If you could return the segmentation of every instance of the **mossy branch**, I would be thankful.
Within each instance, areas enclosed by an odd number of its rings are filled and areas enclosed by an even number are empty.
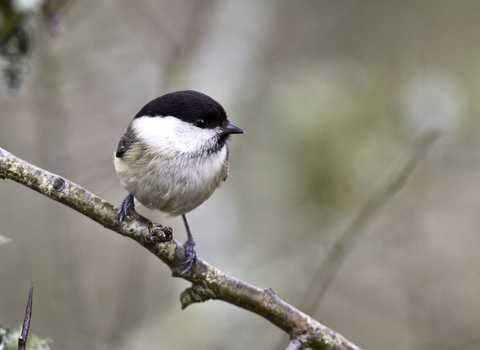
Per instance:
[[[180,277],[192,282],[192,286],[181,294],[182,309],[193,303],[214,299],[222,300],[255,313],[265,318],[289,334],[292,340],[289,349],[309,348],[323,350],[356,350],[360,349],[342,336],[283,301],[270,289],[261,289],[225,274],[198,257],[196,267]],[[184,250],[182,244],[173,239],[171,228],[156,224],[137,214],[130,220],[120,226],[116,217],[116,207],[76,184],[60,176],[51,173],[28,163],[0,148],[0,178],[11,179],[68,206],[92,219],[107,228],[136,241],[168,265],[175,274],[175,266],[184,259]]]

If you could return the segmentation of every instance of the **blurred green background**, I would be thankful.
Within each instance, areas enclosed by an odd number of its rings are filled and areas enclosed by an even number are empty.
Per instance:
[[[212,198],[189,215],[199,256],[223,271],[261,288],[271,287],[278,296],[298,308],[316,272],[336,240],[369,197],[393,169],[415,139],[425,130],[440,129],[442,135],[419,165],[407,185],[368,222],[365,231],[341,265],[318,308],[310,315],[364,349],[480,349],[480,116],[480,2],[470,1],[438,1],[278,0],[264,1],[156,0],[130,1],[99,0],[95,1],[70,1],[62,13],[64,27],[59,35],[51,36],[40,13],[29,22],[34,41],[29,73],[18,92],[11,94],[4,83],[0,93],[0,146],[26,161],[70,179],[116,205],[127,195],[116,177],[112,162],[117,143],[128,123],[146,102],[165,93],[181,89],[200,90],[223,104],[231,121],[247,131],[230,142],[230,176]],[[0,324],[16,326],[22,323],[30,282],[34,284],[32,333],[53,339],[52,349],[282,349],[288,342],[287,335],[259,316],[216,300],[180,310],[179,293],[190,285],[184,280],[171,278],[168,268],[136,243],[106,229],[79,214],[10,180],[0,181],[0,233],[13,241],[0,247]],[[186,240],[181,219],[164,217],[161,213],[139,209],[147,218],[172,226],[177,240]]]

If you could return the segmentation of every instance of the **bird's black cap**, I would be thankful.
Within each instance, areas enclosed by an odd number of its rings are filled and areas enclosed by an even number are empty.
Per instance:
[[[205,122],[204,128],[213,128],[223,125],[227,119],[226,113],[223,107],[216,101],[210,97],[200,92],[189,90],[184,90],[166,94],[151,101],[144,106],[137,114],[134,118],[146,117],[159,117],[172,116],[184,121],[195,125],[199,119],[203,119]]]

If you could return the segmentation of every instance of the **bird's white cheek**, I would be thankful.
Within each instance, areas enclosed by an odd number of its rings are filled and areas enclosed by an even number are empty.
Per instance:
[[[131,125],[135,133],[139,139],[147,144],[151,149],[161,150],[166,154],[170,152],[195,153],[204,146],[216,140],[216,131],[211,129],[201,129],[193,125],[180,120],[174,117],[168,116],[164,117],[141,117],[134,120]]]
[[[177,129],[174,137],[175,145],[185,153],[196,153],[200,150],[211,147],[217,140],[216,131],[212,129],[201,129],[192,125],[184,123],[187,124],[181,128]]]
[[[171,136],[173,133],[173,123],[166,118],[160,117],[142,117],[132,120],[131,126],[135,134],[139,140],[150,148],[161,150],[167,153],[170,147],[171,149]]]

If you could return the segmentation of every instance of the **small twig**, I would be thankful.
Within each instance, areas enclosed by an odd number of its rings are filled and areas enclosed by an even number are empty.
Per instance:
[[[29,330],[32,312],[32,305],[33,287],[33,283],[31,283],[31,285],[28,299],[24,321],[21,334],[19,337],[18,344],[18,350],[25,350],[26,348],[26,344]]]
[[[412,146],[406,160],[400,170],[393,176],[392,176],[369,197],[359,212],[350,223],[338,240],[334,245],[316,273],[311,284],[300,305],[300,309],[312,315],[316,310],[332,281],[337,271],[347,254],[352,248],[359,238],[362,231],[373,215],[389,201],[406,183],[416,166],[432,144],[436,141],[440,134],[439,131],[434,130],[424,133]]]

